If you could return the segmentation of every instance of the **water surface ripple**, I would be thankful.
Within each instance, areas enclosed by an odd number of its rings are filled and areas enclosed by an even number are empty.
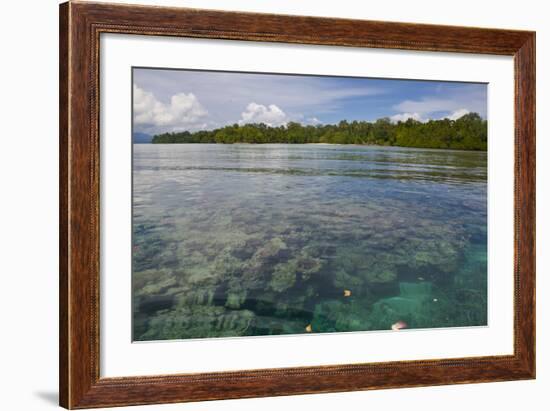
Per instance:
[[[487,317],[487,153],[479,152],[343,145],[296,145],[134,144],[133,193],[133,331],[135,340],[151,340],[355,331],[386,330],[400,320],[411,328],[424,328],[486,325]]]

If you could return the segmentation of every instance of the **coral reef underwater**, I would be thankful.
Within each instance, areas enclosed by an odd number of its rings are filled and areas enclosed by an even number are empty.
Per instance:
[[[138,145],[134,151],[132,298],[133,302],[133,335],[135,341],[334,332],[388,330],[399,320],[409,328],[476,326],[487,324],[487,250],[486,153],[439,150],[345,146],[293,145]]]

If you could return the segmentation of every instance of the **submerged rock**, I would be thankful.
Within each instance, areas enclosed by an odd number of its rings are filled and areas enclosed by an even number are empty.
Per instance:
[[[312,275],[320,271],[323,266],[322,260],[318,258],[313,258],[306,254],[303,254],[296,259],[296,266],[297,270],[301,273],[302,280],[305,281],[309,280]]]
[[[354,331],[366,330],[371,328],[371,326],[366,305],[351,301],[330,300],[316,305],[314,310],[313,319],[311,323],[314,330],[322,330],[331,332]]]
[[[295,285],[296,279],[297,266],[295,261],[290,261],[285,263],[279,264],[276,265],[271,278],[269,285],[271,289],[277,292],[282,292]]]
[[[363,281],[360,277],[351,275],[341,268],[340,270],[337,270],[334,276],[333,283],[334,287],[340,289],[353,288],[357,291],[358,287],[359,289],[363,283]]]
[[[261,247],[257,250],[253,257],[254,259],[264,260],[270,258],[275,257],[281,253],[282,251],[288,249],[285,243],[280,237],[275,237],[266,243]]]
[[[418,317],[423,315],[423,311],[427,302],[432,302],[432,286],[430,282],[412,283],[404,282],[399,284],[400,294],[398,296],[381,299],[373,305],[372,311],[370,315],[376,325],[376,329],[390,329],[392,324],[400,321],[404,321],[414,328],[419,325]]]
[[[254,314],[247,310],[231,311],[219,306],[195,306],[193,307],[178,307],[177,309],[160,313],[149,320],[147,326],[147,331],[140,335],[135,336],[136,340],[140,341],[164,339],[207,338],[241,335],[245,334],[250,326],[254,318]]]
[[[169,270],[164,269],[158,270],[150,269],[138,273],[140,274],[134,276],[134,282],[133,286],[135,290],[135,297],[142,297],[157,294],[165,294],[171,289],[177,289],[178,283],[176,276]]]
[[[386,283],[391,282],[396,280],[397,276],[397,272],[389,267],[380,268],[376,267],[370,269],[365,272],[364,275],[368,282],[373,284],[382,283]]]
[[[241,290],[238,292],[229,292],[227,295],[227,299],[225,305],[227,307],[233,309],[237,309],[243,304],[246,299],[247,294],[246,290]]]

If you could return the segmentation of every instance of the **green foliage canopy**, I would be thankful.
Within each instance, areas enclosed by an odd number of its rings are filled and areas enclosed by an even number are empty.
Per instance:
[[[421,122],[411,119],[394,123],[388,118],[379,119],[374,122],[360,121],[349,122],[344,120],[337,124],[317,125],[305,125],[295,122],[290,122],[283,126],[272,127],[262,123],[241,125],[235,124],[212,130],[174,132],[155,135],[152,142],[157,144],[186,143],[220,143],[224,144],[241,143],[259,144],[272,143],[300,144],[315,143],[372,145],[469,150],[487,150],[487,121],[482,119],[477,113],[469,113],[456,120],[444,119]]]

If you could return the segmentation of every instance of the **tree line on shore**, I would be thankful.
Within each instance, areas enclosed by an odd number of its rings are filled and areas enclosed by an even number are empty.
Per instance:
[[[235,124],[211,130],[185,131],[154,135],[152,143],[160,144],[219,143],[223,144],[242,143],[258,144],[273,143],[300,144],[314,143],[371,145],[471,150],[487,150],[487,120],[482,119],[478,113],[469,113],[455,120],[443,119],[422,122],[411,119],[394,123],[388,118],[382,118],[373,122],[361,121],[341,121],[337,124],[315,125],[305,125],[295,122],[290,122],[285,125],[274,127],[261,123],[239,125]]]

